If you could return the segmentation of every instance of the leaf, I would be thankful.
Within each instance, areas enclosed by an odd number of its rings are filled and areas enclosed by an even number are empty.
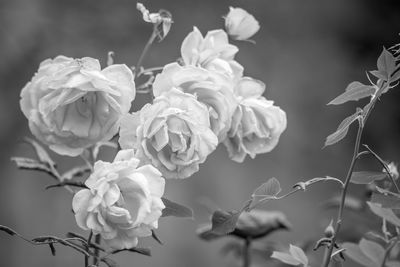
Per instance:
[[[248,206],[247,210],[251,210],[253,208],[258,204],[261,202],[267,201],[273,199],[277,199],[277,195],[281,192],[281,189],[279,181],[275,178],[271,178],[256,189],[253,193],[251,197],[251,202]]]
[[[152,232],[152,238],[156,240],[159,244],[163,245],[163,243],[159,238],[154,230],[150,231]]]
[[[296,266],[302,264],[300,261],[295,258],[290,254],[281,252],[274,251],[271,256],[271,258],[274,258],[286,264]]]
[[[326,139],[325,143],[325,147],[336,143],[343,139],[347,134],[350,125],[359,118],[360,113],[361,109],[357,109],[357,111],[353,114],[345,118],[340,124],[335,132],[329,135]]]
[[[258,238],[262,238],[278,230],[290,230],[292,227],[291,223],[288,221],[284,213],[277,211],[270,211],[254,209],[249,212],[245,212],[240,215],[236,224],[235,229],[231,234],[245,239],[248,238],[254,239]]]
[[[147,256],[151,256],[151,250],[148,248],[132,247],[134,248],[126,249],[119,249],[112,252],[111,253],[111,254],[115,254],[125,251],[133,252],[141,254]]]
[[[345,250],[344,253],[350,258],[354,261],[364,266],[372,267],[376,267],[376,264],[367,257],[361,250],[358,244],[356,244],[347,242],[342,244],[342,247],[346,249]]]
[[[213,213],[212,218],[212,232],[219,235],[225,235],[235,230],[236,224],[241,213],[241,211],[231,210],[233,211],[226,211],[218,210]]]
[[[300,261],[304,266],[308,266],[308,259],[306,255],[303,250],[299,247],[292,245],[290,245],[289,251],[292,256],[296,259]]]
[[[53,243],[49,243],[49,245],[52,255],[55,256],[56,255],[56,251]]]
[[[50,168],[55,168],[56,166],[55,162],[53,161],[47,152],[39,143],[32,139],[27,137],[23,139],[33,147],[40,162],[44,163],[49,165]]]
[[[351,182],[354,184],[369,184],[377,180],[381,180],[387,177],[387,173],[379,172],[365,171],[361,171],[359,172],[353,172],[351,178],[350,182]]]
[[[10,228],[6,226],[0,225],[0,231],[6,232],[8,234],[12,236],[16,235],[17,233],[13,230]]]
[[[395,62],[395,58],[389,51],[384,48],[383,49],[383,50],[377,61],[377,65],[378,71],[385,74],[386,78],[386,80],[388,80],[390,76],[394,71],[396,66]]]
[[[306,267],[308,266],[308,262],[309,262],[308,258],[304,252],[301,248],[290,244],[289,253],[286,253],[274,251],[271,257],[279,260],[287,264],[296,266],[301,264]]]
[[[71,169],[70,170],[65,172],[61,177],[61,181],[68,180],[70,180],[76,177],[82,176],[84,174],[91,171],[91,169],[86,165],[81,166],[75,167]]]
[[[371,202],[380,204],[382,208],[396,209],[400,209],[400,198],[392,195],[385,195],[377,193],[373,193],[371,197]]]
[[[342,104],[349,101],[357,101],[360,99],[370,96],[374,94],[376,90],[373,86],[369,85],[365,85],[357,81],[354,81],[348,85],[344,93],[343,93],[327,104],[330,105],[337,105]]]
[[[129,251],[141,254],[147,256],[152,256],[151,254],[151,250],[148,248],[143,248],[136,247],[129,249]]]
[[[386,221],[387,221],[398,227],[400,227],[400,220],[394,213],[391,209],[383,208],[382,208],[380,204],[369,202],[367,202],[372,212],[376,215],[382,218],[386,219]]]
[[[105,263],[108,267],[118,267],[118,264],[113,260],[109,258],[102,258],[101,261]]]
[[[164,202],[165,207],[162,211],[162,217],[172,216],[176,217],[187,218],[193,218],[193,212],[190,208],[174,202],[165,198],[162,198],[163,204]]]
[[[378,265],[383,261],[385,250],[381,245],[375,242],[368,240],[364,238],[360,240],[359,245],[360,249],[370,260],[374,262]]]
[[[51,171],[47,164],[39,162],[39,161],[30,158],[18,157],[12,157],[11,160],[15,162],[18,168],[22,169],[33,170],[38,170],[50,173]]]

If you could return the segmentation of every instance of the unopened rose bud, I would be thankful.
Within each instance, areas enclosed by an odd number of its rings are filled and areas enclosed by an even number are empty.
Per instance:
[[[238,40],[246,40],[253,36],[260,28],[258,21],[254,17],[254,16],[250,14],[242,8],[236,8],[230,7],[230,10],[228,14],[225,18],[225,27],[227,32],[233,39]]]
[[[333,225],[332,219],[330,223],[328,226],[327,226],[324,232],[325,237],[329,238],[333,237],[333,236],[335,232],[332,223]]]

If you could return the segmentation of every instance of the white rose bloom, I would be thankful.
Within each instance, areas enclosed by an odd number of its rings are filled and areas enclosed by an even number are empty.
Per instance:
[[[176,89],[173,89],[160,95],[154,99],[153,104],[147,104],[138,112],[126,115],[122,120],[119,143],[123,149],[132,148],[137,150],[136,156],[145,163],[150,163],[160,170],[165,178],[186,178],[198,171],[199,165],[205,161],[207,157],[217,146],[218,140],[215,134],[211,131],[210,126],[208,110],[205,105],[196,100],[195,96],[185,93]]]
[[[254,16],[250,14],[242,8],[236,8],[230,7],[230,11],[225,18],[225,28],[228,33],[233,39],[238,40],[246,40],[252,37],[256,33],[257,33],[260,28],[258,21],[254,17]]]
[[[175,62],[170,64],[166,65],[161,73],[157,75],[153,85],[153,92],[156,97],[173,89],[177,89],[183,92],[192,94],[196,96],[198,101],[204,104],[208,107],[210,118],[211,128],[220,141],[224,139],[228,130],[229,130],[233,113],[237,106],[237,101],[233,94],[233,89],[234,85],[230,79],[221,74],[209,71],[199,67],[191,66],[181,66]]]
[[[239,51],[237,47],[229,43],[228,37],[225,31],[221,30],[213,30],[208,32],[204,38],[198,28],[194,27],[193,31],[187,35],[182,44],[181,49],[181,54],[184,65],[200,66],[201,67],[213,71],[220,72],[234,79],[240,78],[243,74],[243,67],[238,62],[234,60],[234,56]]]
[[[76,156],[82,153],[84,149],[102,141],[106,141],[112,138],[118,131],[120,118],[129,112],[133,100],[135,96],[135,86],[131,70],[125,65],[112,65],[102,70],[98,60],[88,57],[77,59],[59,56],[54,59],[47,59],[41,63],[38,71],[31,80],[22,90],[20,104],[22,111],[29,121],[29,126],[34,136],[47,145],[56,152],[63,155]]]
[[[244,76],[239,82],[235,88],[235,93],[238,99],[239,104],[233,116],[231,127],[224,142],[231,159],[238,162],[243,162],[247,154],[253,159],[257,154],[270,152],[278,143],[280,135],[286,128],[287,121],[285,112],[278,107],[273,105],[273,101],[269,101],[262,96],[266,86],[261,82]]]
[[[138,238],[152,235],[152,229],[158,228],[158,220],[162,214],[162,211],[165,207],[161,199],[164,193],[165,181],[161,174],[157,169],[150,165],[145,165],[138,168],[139,160],[135,158],[133,150],[120,150],[112,163],[100,161],[97,161],[94,166],[94,171],[90,176],[85,183],[88,189],[83,189],[75,194],[72,204],[78,226],[85,230],[92,230],[94,234],[100,234],[107,244],[114,249],[128,249],[136,246],[138,242]]]

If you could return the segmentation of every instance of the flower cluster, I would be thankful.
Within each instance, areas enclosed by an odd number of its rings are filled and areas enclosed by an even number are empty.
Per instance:
[[[118,134],[121,149],[112,163],[100,161],[95,163],[93,172],[85,183],[87,188],[76,193],[73,200],[73,208],[77,223],[81,228],[101,235],[112,248],[123,249],[137,246],[138,237],[150,236],[157,225],[164,205],[161,199],[164,192],[164,177],[182,179],[190,177],[216,148],[221,142],[226,146],[231,159],[241,163],[247,155],[253,158],[258,154],[271,151],[277,144],[280,136],[286,127],[286,113],[262,96],[265,86],[262,82],[245,76],[243,66],[234,59],[239,48],[229,42],[229,37],[238,40],[246,40],[259,30],[258,22],[250,14],[239,8],[231,8],[225,19],[226,30],[219,29],[210,31],[204,36],[195,26],[181,44],[181,60],[165,65],[152,83],[153,101],[136,112],[129,113],[135,96],[135,85],[133,72],[125,65],[110,65],[102,70],[97,59],[90,58],[74,59],[62,56],[43,61],[37,73],[21,92],[21,109],[29,121],[29,127],[35,136],[54,151],[62,155],[77,156],[99,143],[110,140]],[[137,7],[142,13],[144,21],[155,24],[154,31],[162,24],[164,28],[164,38],[173,20],[162,12],[150,13],[140,2]]]

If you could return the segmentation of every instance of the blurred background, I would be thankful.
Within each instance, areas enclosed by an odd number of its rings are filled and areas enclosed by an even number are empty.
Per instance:
[[[252,38],[258,43],[234,42],[240,49],[236,59],[245,67],[245,74],[263,81],[267,84],[266,96],[287,112],[288,126],[275,150],[240,164],[230,161],[223,146],[219,147],[193,177],[182,181],[168,181],[166,195],[169,199],[193,207],[195,214],[195,220],[172,218],[161,218],[158,236],[166,244],[162,246],[149,238],[140,245],[152,247],[153,256],[149,258],[138,254],[122,253],[114,258],[122,266],[169,266],[173,267],[238,266],[233,256],[222,257],[219,252],[227,239],[209,243],[197,239],[195,231],[199,225],[208,221],[210,215],[201,203],[206,199],[222,209],[239,209],[256,187],[271,177],[279,178],[284,192],[289,191],[294,183],[315,177],[329,175],[343,179],[350,161],[355,134],[353,127],[344,141],[334,146],[322,149],[325,137],[334,131],[342,119],[354,112],[356,104],[351,103],[338,107],[325,105],[342,92],[350,81],[357,80],[366,83],[365,71],[374,69],[383,46],[388,47],[400,41],[400,1],[328,0],[277,0],[217,1],[153,0],[143,2],[151,12],[163,8],[172,12],[174,23],[170,33],[164,41],[153,46],[144,63],[145,67],[159,66],[176,60],[180,55],[180,44],[195,24],[204,34],[209,30],[224,27],[222,16],[226,14],[229,6],[242,7],[254,15],[261,23],[261,30]],[[43,174],[18,170],[10,161],[10,156],[33,156],[31,148],[20,140],[25,136],[30,136],[28,124],[19,107],[19,92],[31,78],[42,60],[60,55],[75,57],[97,57],[105,66],[107,51],[115,51],[115,63],[135,64],[151,32],[151,25],[143,22],[134,0],[0,0],[0,210],[0,224],[9,226],[26,236],[33,237],[50,234],[60,236],[69,231],[85,234],[76,225],[71,209],[71,195],[63,189],[44,190],[45,186],[53,183],[52,179]],[[293,226],[292,232],[276,232],[267,239],[279,242],[286,246],[320,238],[328,222],[336,216],[336,210],[331,210],[322,205],[324,201],[338,192],[337,184],[323,183],[278,202],[270,202],[262,207],[267,210],[283,211]],[[396,88],[383,97],[368,122],[363,142],[368,144],[386,160],[400,162],[399,138],[400,130],[400,89]],[[0,266],[83,266],[83,256],[67,248],[56,246],[57,254],[54,258],[46,246],[36,247],[0,232]],[[361,225],[356,213],[346,212],[343,229]],[[356,168],[360,170],[381,170],[380,166],[370,158],[359,162]],[[79,159],[62,158],[52,153],[62,170],[79,163]],[[138,96],[134,106],[138,109],[148,100],[145,96]],[[363,186],[352,186],[351,194],[364,195]],[[350,238],[357,239],[365,228],[358,227]],[[110,161],[114,152],[106,151],[101,157]]]

